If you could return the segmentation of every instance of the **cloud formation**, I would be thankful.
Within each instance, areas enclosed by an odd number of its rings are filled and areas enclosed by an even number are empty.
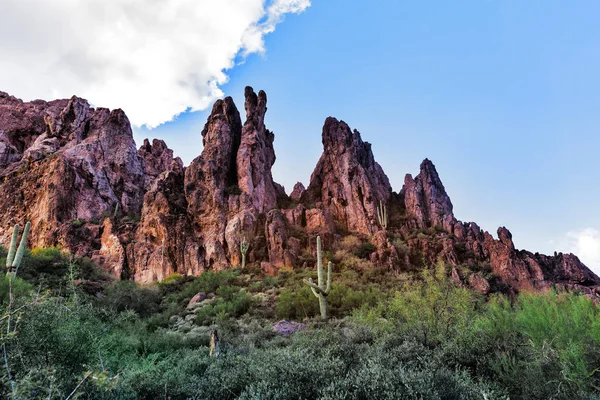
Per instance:
[[[578,256],[582,262],[600,276],[600,231],[593,228],[587,228],[579,231],[572,231],[567,234],[562,246],[567,252],[571,252]]]
[[[202,110],[223,94],[218,87],[228,81],[226,71],[234,66],[236,58],[264,52],[264,36],[274,31],[286,14],[300,13],[310,6],[310,0],[200,0],[160,1],[156,0],[3,0],[0,5],[0,89],[26,100],[64,98],[75,94],[98,106],[124,109],[134,125],[154,127],[189,109]]]

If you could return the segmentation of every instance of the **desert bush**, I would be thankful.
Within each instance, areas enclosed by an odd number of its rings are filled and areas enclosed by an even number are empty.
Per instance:
[[[14,298],[20,303],[27,298],[31,294],[33,289],[32,285],[18,277],[14,277],[12,280],[12,290]],[[9,301],[9,289],[10,283],[9,281],[10,277],[6,275],[2,275],[0,278],[0,307],[4,307],[8,305]]]
[[[485,312],[477,318],[477,325],[474,334],[485,339],[494,356],[487,356],[487,364],[499,382],[509,389],[512,398],[554,399],[584,398],[597,388],[600,381],[596,372],[600,367],[600,311],[590,298],[579,295],[548,293],[540,294],[525,293],[520,295],[513,304],[504,297],[494,297]]]
[[[214,323],[217,318],[237,318],[247,313],[252,306],[253,302],[252,295],[241,289],[236,287],[226,285],[218,288],[216,300],[210,304],[204,306],[196,311],[196,322],[201,325],[210,324]]]
[[[129,282],[115,282],[106,287],[103,298],[93,299],[83,294],[64,291],[58,295],[46,294],[36,303],[30,302],[38,289],[18,277],[12,282],[16,304],[28,304],[13,321],[18,321],[18,329],[9,336],[0,331],[0,338],[7,346],[7,359],[18,399],[64,399],[83,380],[76,394],[81,399],[275,399],[319,398],[326,399],[587,399],[598,398],[600,383],[600,310],[591,298],[565,293],[521,294],[511,298],[498,294],[486,299],[451,282],[443,264],[407,281],[380,269],[338,271],[328,301],[333,318],[326,322],[308,319],[307,329],[283,338],[272,331],[272,320],[257,319],[252,298],[243,285],[271,286],[264,280],[238,275],[238,271],[215,272],[195,278],[175,276],[159,284],[142,286]],[[302,319],[318,315],[318,303],[309,288],[300,284],[303,277],[314,276],[314,271],[298,270],[276,278],[269,293],[279,292],[274,308],[279,318]],[[207,305],[198,309],[198,323],[216,325],[222,340],[222,353],[218,358],[208,357],[208,327],[195,327],[187,333],[171,330],[164,321],[199,291],[215,294]],[[0,370],[0,399],[13,397],[4,366]],[[6,282],[0,281],[0,307],[6,307]],[[51,250],[47,259],[55,260]]]
[[[102,306],[107,307],[118,312],[128,310],[132,310],[143,317],[148,317],[158,312],[161,301],[161,297],[157,286],[142,286],[130,281],[115,281],[105,289],[102,296],[98,299],[98,303]]]

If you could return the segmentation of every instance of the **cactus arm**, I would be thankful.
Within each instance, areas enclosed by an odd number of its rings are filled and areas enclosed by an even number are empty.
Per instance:
[[[324,294],[327,295],[329,294],[331,290],[332,276],[332,265],[331,261],[328,262],[327,281],[327,286]]]
[[[321,239],[319,235],[317,238],[317,265],[318,281],[318,285],[320,288],[323,287],[324,282],[323,281],[323,271],[322,260],[321,243]]]
[[[319,295],[326,295],[324,290],[316,284],[315,284],[311,278],[307,279],[304,279],[303,282],[309,286],[312,290],[314,295],[318,298],[321,296]]]
[[[12,264],[13,269],[15,269],[15,274],[19,267],[25,252],[26,247],[27,243],[27,238],[30,230],[31,224],[30,222],[27,222],[24,229],[19,247],[15,256],[14,260]]]
[[[6,263],[7,270],[11,270],[12,265],[16,250],[18,236],[19,230],[19,226],[17,223],[14,227],[14,228],[8,253]]]

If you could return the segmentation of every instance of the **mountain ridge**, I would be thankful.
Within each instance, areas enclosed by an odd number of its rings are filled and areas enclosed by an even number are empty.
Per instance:
[[[245,91],[245,122],[230,96],[216,101],[201,133],[205,148],[187,167],[161,140],[147,140],[137,149],[125,112],[91,107],[87,101],[74,96],[70,99],[24,102],[0,91],[0,204],[8,213],[0,227],[0,240],[6,245],[13,224],[32,220],[32,233],[28,244],[33,247],[61,246],[79,256],[89,256],[116,277],[144,282],[160,280],[175,272],[194,276],[207,269],[221,270],[240,263],[239,245],[244,236],[251,242],[247,260],[260,266],[264,273],[273,274],[283,267],[308,266],[315,236],[319,235],[330,249],[349,233],[374,246],[366,258],[376,266],[399,271],[419,269],[440,259],[451,266],[451,277],[484,293],[491,291],[543,290],[555,286],[596,295],[600,279],[574,255],[557,253],[552,257],[515,248],[510,231],[504,227],[497,228],[498,240],[473,222],[462,222],[453,215],[453,206],[433,163],[425,158],[416,177],[406,174],[401,191],[394,192],[383,169],[375,160],[370,144],[343,121],[328,116],[322,130],[323,152],[306,187],[298,182],[290,196],[272,179],[271,168],[276,159],[273,144],[276,136],[266,128],[267,95],[248,86]],[[377,219],[377,208],[384,204],[389,213],[389,227],[382,228]]]

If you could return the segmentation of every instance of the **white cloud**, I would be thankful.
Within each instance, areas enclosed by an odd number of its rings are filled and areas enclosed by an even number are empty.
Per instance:
[[[0,89],[25,100],[69,97],[75,94],[98,106],[124,109],[134,125],[153,127],[168,121],[186,109],[199,110],[207,108],[217,98],[224,95],[218,87],[228,81],[226,71],[234,66],[235,57],[264,52],[264,35],[273,32],[286,14],[303,12],[310,4],[310,0],[250,0],[51,0],[2,0],[0,4]]]
[[[579,231],[572,231],[567,234],[565,239],[561,241],[561,247],[567,252],[573,253],[579,257],[582,262],[600,276],[600,231],[593,228],[587,228]]]

